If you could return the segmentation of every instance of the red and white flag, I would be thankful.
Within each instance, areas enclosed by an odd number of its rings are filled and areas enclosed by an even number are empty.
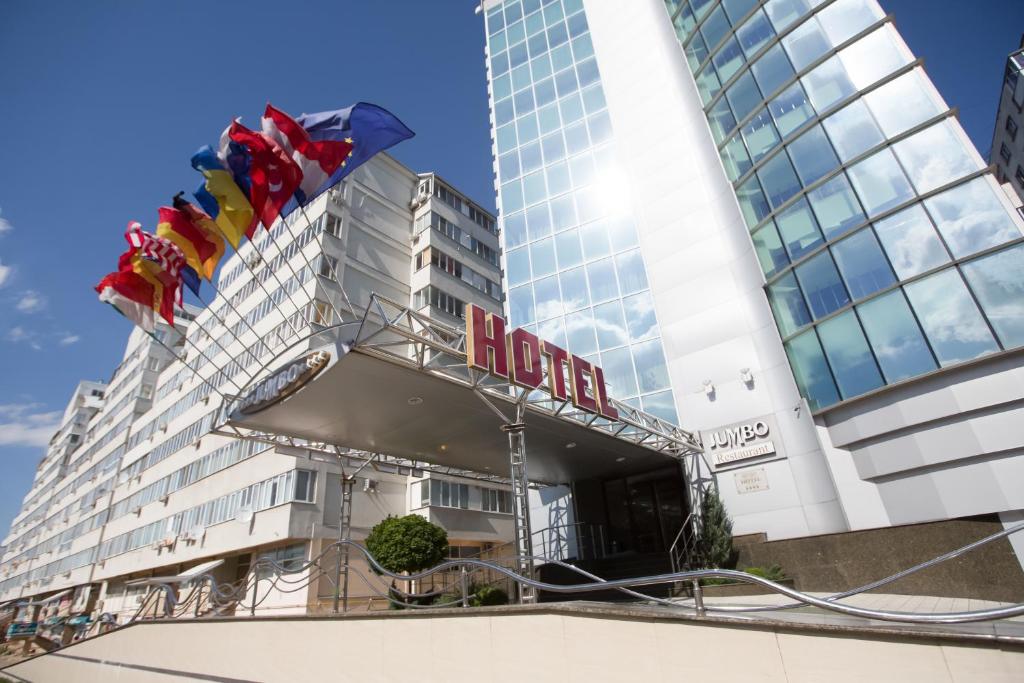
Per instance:
[[[341,167],[352,153],[353,145],[351,140],[340,140],[312,141],[306,130],[286,113],[268,104],[262,122],[263,133],[277,143],[302,171],[302,181],[295,193],[296,200],[302,206],[327,183],[334,172]]]

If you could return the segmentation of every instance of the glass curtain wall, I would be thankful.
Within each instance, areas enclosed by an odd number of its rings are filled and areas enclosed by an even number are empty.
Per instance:
[[[676,417],[660,335],[626,189],[617,172],[613,135],[582,0],[509,0],[487,10],[486,17],[496,162],[510,325],[525,328],[602,367],[613,397],[674,422]]]
[[[875,0],[666,0],[665,4],[694,78],[726,173],[733,186],[767,282],[766,289],[798,386],[815,410],[924,373],[1024,345],[1024,241],[1004,196],[958,124]]]

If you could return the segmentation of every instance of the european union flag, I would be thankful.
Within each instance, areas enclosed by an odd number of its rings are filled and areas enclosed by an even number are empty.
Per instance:
[[[312,196],[320,193],[337,183],[378,152],[385,150],[406,139],[413,137],[414,133],[392,113],[374,104],[361,102],[344,109],[302,115],[295,120],[305,129],[313,141],[341,141],[352,139],[353,152],[344,165],[333,173],[327,181]]]

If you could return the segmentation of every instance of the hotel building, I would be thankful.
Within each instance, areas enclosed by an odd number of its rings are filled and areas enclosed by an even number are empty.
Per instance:
[[[1020,520],[1024,506],[1024,353],[1024,221],[999,184],[883,8],[874,0],[484,0],[479,9],[484,19],[492,140],[510,325],[525,327],[603,366],[612,395],[700,432],[736,534],[764,533],[771,540],[871,529],[926,522],[981,516],[989,522]],[[672,488],[655,475],[572,484],[563,502],[577,523],[612,524],[618,551],[664,551],[674,540],[662,517]]]
[[[80,382],[7,536],[0,571],[0,601],[33,599],[50,619],[89,612],[131,615],[150,587],[130,581],[154,576],[173,577],[206,561],[223,561],[211,570],[221,582],[242,581],[260,556],[298,566],[339,538],[341,475],[338,458],[313,458],[306,450],[283,448],[213,433],[225,397],[240,392],[246,378],[300,337],[337,321],[361,317],[373,291],[438,319],[458,324],[467,302],[500,313],[502,298],[495,217],[432,173],[417,174],[381,153],[307,207],[258,237],[224,262],[217,284],[218,295],[207,310],[178,311],[176,329],[161,323],[154,339],[136,328],[129,336],[123,358],[107,383]],[[508,489],[499,483],[461,478],[436,471],[400,471],[383,459],[359,473],[353,490],[352,537],[358,540],[387,515],[420,514],[447,528],[452,556],[470,556],[513,540]],[[296,593],[261,588],[258,611],[303,613],[330,607],[334,587],[321,580]],[[353,602],[364,604],[380,588],[357,557],[352,558],[373,586],[350,576]],[[387,602],[377,597],[374,607],[386,608]],[[189,365],[173,360],[170,348]]]
[[[1024,53],[1024,36],[1022,36],[1020,47],[1008,56],[998,105],[990,154],[990,162],[996,166],[995,177],[1015,193],[1019,203],[1024,201],[1024,134],[1018,135],[1018,127],[1024,123]]]

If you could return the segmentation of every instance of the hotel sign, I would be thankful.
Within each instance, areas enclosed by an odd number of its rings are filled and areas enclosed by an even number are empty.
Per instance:
[[[771,416],[765,416],[754,420],[730,425],[702,433],[702,438],[706,452],[715,468],[720,469],[746,460],[779,454],[775,441],[775,422]]]
[[[574,406],[586,412],[617,420],[619,413],[610,403],[602,369],[521,328],[517,328],[506,334],[504,319],[473,304],[466,304],[466,345],[467,363],[470,368],[484,371],[527,389],[538,389],[543,385],[546,370],[546,390],[557,400],[570,400]]]
[[[251,415],[277,403],[296,391],[315,377],[326,367],[330,359],[330,354],[324,351],[319,351],[291,362],[260,382],[240,400],[236,411],[244,415]]]

